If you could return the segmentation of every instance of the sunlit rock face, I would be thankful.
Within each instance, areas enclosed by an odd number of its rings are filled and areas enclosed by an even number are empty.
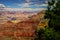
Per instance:
[[[7,22],[8,20],[9,19],[3,16],[0,16],[0,24],[3,24]]]

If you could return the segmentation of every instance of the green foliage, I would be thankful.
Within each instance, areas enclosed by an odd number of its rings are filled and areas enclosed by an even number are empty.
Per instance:
[[[49,24],[48,22],[49,27],[52,27],[56,30],[60,31],[60,24],[59,26],[60,22],[60,0],[50,0],[52,1],[48,1],[48,10],[46,12],[45,18],[50,19]]]
[[[38,30],[38,40],[60,40],[60,0],[49,0],[48,3],[48,10],[47,10],[45,15],[45,19],[49,19],[48,27],[50,28],[47,28]]]
[[[59,32],[57,32],[52,28],[44,28],[46,29],[42,29],[38,30],[38,40],[60,40],[60,36]]]

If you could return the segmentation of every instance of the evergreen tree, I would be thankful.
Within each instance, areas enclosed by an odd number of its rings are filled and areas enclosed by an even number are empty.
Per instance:
[[[50,19],[49,24],[48,22],[49,27],[53,27],[55,30],[59,30],[60,32],[60,0],[52,0],[48,1],[48,10],[46,12],[45,18]]]
[[[48,8],[46,12],[45,19],[49,19],[49,21],[48,26],[50,27],[45,27],[47,28],[40,30],[42,29],[38,30],[38,40],[60,40],[60,0],[48,0]]]

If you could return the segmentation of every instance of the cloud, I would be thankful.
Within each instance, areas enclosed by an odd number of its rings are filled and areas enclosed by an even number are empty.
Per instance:
[[[46,10],[48,8],[4,8],[4,10],[0,10],[1,11],[23,11],[21,12],[26,11],[37,11]]]
[[[4,4],[0,4],[0,8],[3,8],[3,10],[0,9],[0,11],[35,11],[46,10],[46,8],[39,8],[39,6],[47,6],[47,4],[35,4],[31,2],[27,3],[29,2],[25,3],[19,4],[16,4],[21,7],[19,8],[12,8],[9,6],[6,7]],[[37,8],[33,8],[31,7],[32,5],[36,7],[37,5]]]
[[[48,6],[47,2],[46,4],[33,4],[36,6]]]
[[[7,8],[11,8],[11,6],[7,6]]]
[[[6,6],[4,4],[0,4],[0,8],[4,8]]]
[[[45,2],[47,5],[48,1],[46,0]]]
[[[6,5],[0,4],[0,7],[5,7],[5,8],[2,8],[3,10],[0,9],[0,11],[36,11],[46,10],[48,8],[29,8],[31,5],[32,4],[34,3],[21,3],[23,4],[19,4],[17,5],[21,7],[19,8],[14,8],[6,7],[4,6]],[[47,6],[47,4],[33,4],[36,6]]]
[[[26,7],[29,7],[31,3],[21,3],[23,4],[19,4],[17,5],[23,8]]]
[[[31,0],[24,0],[29,3]]]
[[[48,6],[48,4],[42,4],[39,6]]]
[[[46,6],[44,7],[48,6],[47,1],[46,2],[45,0],[46,4],[45,3],[41,4],[36,2],[37,3],[33,2],[27,2],[20,4],[16,4],[22,8],[29,8],[27,7],[31,8],[30,7],[32,8],[33,6],[38,7]],[[26,0],[26,1],[27,1],[28,0]],[[32,0],[30,0],[30,1],[31,1]]]

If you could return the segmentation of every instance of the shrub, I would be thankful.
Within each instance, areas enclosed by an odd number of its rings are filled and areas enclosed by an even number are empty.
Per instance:
[[[44,28],[46,29],[42,29],[38,30],[38,40],[59,40],[60,39],[60,35],[58,31],[57,33],[53,28]]]

